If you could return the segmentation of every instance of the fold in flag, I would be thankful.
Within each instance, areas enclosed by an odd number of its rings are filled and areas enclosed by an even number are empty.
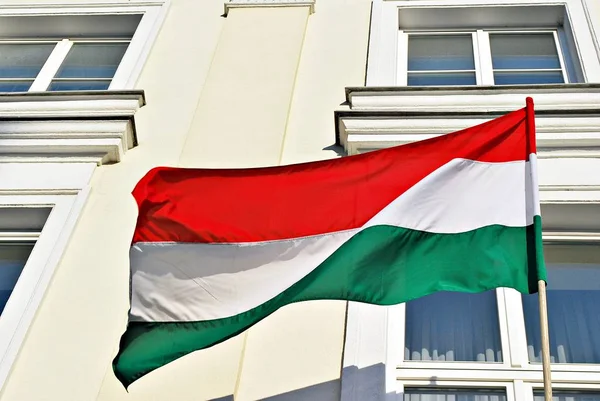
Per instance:
[[[523,293],[537,292],[537,281],[546,277],[541,246],[541,223],[537,184],[533,103],[528,99],[527,107],[469,129],[410,144],[332,160],[277,167],[245,169],[191,169],[158,167],[148,172],[132,191],[140,210],[130,252],[131,272],[131,306],[128,325],[113,365],[117,378],[126,386],[147,373],[193,351],[210,347],[242,332],[285,305],[299,301],[333,299],[384,305],[398,304],[439,291],[481,292],[499,287],[511,287]]]

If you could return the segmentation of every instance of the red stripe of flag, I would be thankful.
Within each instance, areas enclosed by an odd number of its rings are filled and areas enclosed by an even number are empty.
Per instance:
[[[360,227],[393,200],[432,172],[457,157],[485,162],[504,162],[528,159],[525,108],[480,125],[432,139],[355,156],[317,162],[276,167],[245,169],[188,169],[159,167],[152,170],[139,182],[133,192],[139,207],[139,215],[133,242],[158,242],[162,241],[214,243],[278,240],[332,232]]]

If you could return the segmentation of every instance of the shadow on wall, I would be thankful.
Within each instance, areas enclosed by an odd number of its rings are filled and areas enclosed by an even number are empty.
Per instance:
[[[263,401],[340,401],[342,393],[345,400],[362,401],[385,401],[385,364],[377,364],[364,368],[359,368],[355,366],[348,367],[343,369],[343,382],[339,379],[316,384],[284,393],[275,395],[261,399]],[[210,400],[211,401],[235,401],[233,395],[222,397]]]
[[[337,156],[343,157],[348,155],[344,148],[342,146],[333,144],[333,145],[328,146],[323,148],[322,150],[328,150],[333,151],[335,152]]]

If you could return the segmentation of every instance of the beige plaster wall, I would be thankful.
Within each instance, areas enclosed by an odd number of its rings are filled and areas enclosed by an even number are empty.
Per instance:
[[[334,110],[342,108],[345,87],[364,85],[370,11],[371,3],[367,0],[330,0],[316,2],[316,12],[309,18],[291,106],[281,160],[281,165],[337,157],[340,149],[335,149]],[[346,303],[337,301],[319,301],[287,306],[249,331],[243,362],[237,400],[254,400],[258,399],[281,400],[303,399],[312,400],[339,400],[339,380],[341,369]]]
[[[48,289],[11,373],[0,396],[2,401],[82,401],[99,399],[168,400],[202,399],[221,396],[232,392],[237,372],[238,359],[228,354],[240,354],[234,340],[229,346],[208,351],[197,360],[183,359],[180,364],[167,367],[152,380],[141,382],[126,393],[111,373],[110,363],[118,348],[118,340],[125,327],[128,304],[128,252],[137,212],[130,192],[141,176],[154,165],[177,165],[182,146],[189,129],[223,24],[223,3],[218,1],[172,0],[169,12],[145,65],[136,87],[145,90],[148,104],[135,116],[139,146],[128,152],[121,163],[96,169],[92,182],[92,191],[62,260]],[[212,384],[197,391],[199,376]]]
[[[309,7],[275,7],[269,8],[252,7],[231,9],[221,35],[206,84],[199,101],[191,128],[183,150],[181,161],[181,166],[230,167],[266,166],[279,164],[285,130],[309,13]]]
[[[336,150],[330,147],[334,142],[333,112],[344,100],[344,87],[364,84],[370,5],[370,0],[330,0],[317,3],[315,14],[309,15],[308,7],[260,8],[234,9],[223,19],[223,1],[174,0],[136,87],[145,90],[148,104],[136,116],[139,146],[127,153],[122,163],[98,168],[92,179],[92,193],[2,393],[1,401],[170,400],[214,400],[297,399],[339,400],[339,383],[344,333],[345,303],[332,301],[313,302],[286,307],[242,335],[210,349],[191,354],[137,381],[126,392],[114,377],[110,364],[125,326],[128,303],[128,250],[137,212],[130,191],[145,171],[157,165],[177,165],[189,167],[238,167],[281,164],[336,157]]]

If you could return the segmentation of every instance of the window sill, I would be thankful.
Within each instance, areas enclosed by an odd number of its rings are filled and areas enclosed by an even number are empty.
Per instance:
[[[470,110],[477,111],[503,111],[521,107],[524,103],[524,97],[529,95],[540,97],[535,109],[542,109],[555,108],[563,110],[576,110],[582,106],[590,106],[594,104],[592,99],[597,99],[600,94],[600,84],[593,84],[558,84],[483,86],[482,85],[425,87],[409,86],[388,87],[382,86],[346,87],[346,100],[353,110],[365,110],[382,109],[398,111],[440,111],[439,106],[444,111],[464,112],[464,105],[468,105]],[[478,103],[474,103],[472,96],[477,96]],[[484,104],[478,101],[485,99]]]
[[[98,165],[119,162],[126,151],[137,145],[134,117],[135,113],[145,104],[144,91],[130,91],[35,92],[19,93],[0,93],[0,162],[50,162],[68,158],[70,162],[94,162]]]
[[[336,127],[336,141],[350,155],[380,148],[408,143],[433,137],[482,123],[499,115],[524,107],[526,96],[532,96],[535,102],[538,148],[539,158],[600,157],[600,84],[564,84],[560,85],[479,86],[449,87],[351,87],[346,89],[346,98],[349,110],[337,111],[335,115]]]

